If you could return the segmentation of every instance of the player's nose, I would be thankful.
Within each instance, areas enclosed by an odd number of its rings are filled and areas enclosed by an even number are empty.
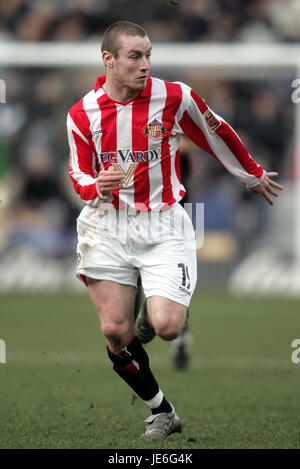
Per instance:
[[[144,71],[149,71],[150,67],[149,60],[145,57],[143,57],[141,64],[141,70]]]

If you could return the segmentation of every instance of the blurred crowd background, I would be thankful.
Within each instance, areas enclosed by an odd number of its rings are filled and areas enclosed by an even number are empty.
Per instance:
[[[83,69],[2,67],[0,63],[0,78],[6,82],[6,103],[0,105],[0,257],[19,246],[28,247],[44,256],[59,259],[70,256],[75,258],[76,233],[75,222],[82,206],[67,177],[68,163],[68,148],[65,125],[66,115],[72,105],[94,86],[99,70],[93,68]],[[120,19],[134,21],[144,26],[153,42],[243,43],[252,42],[263,44],[279,42],[294,43],[300,41],[300,0],[181,0],[179,7],[169,7],[164,0],[10,0],[0,2],[0,38],[2,43],[13,41],[29,42],[44,41],[95,41],[100,43],[103,32],[111,23]],[[238,133],[254,158],[267,169],[280,172],[280,182],[292,179],[293,129],[293,106],[290,99],[293,70],[275,78],[243,79],[202,75],[178,68],[178,73],[156,70],[153,74],[172,81],[179,80],[187,83],[202,96],[213,110],[227,120]],[[199,253],[205,262],[233,262],[251,248],[251,241],[263,233],[268,222],[266,201],[252,196],[210,156],[183,139],[182,144],[182,167],[187,193],[186,202],[205,202],[205,226],[207,242]]]
[[[226,41],[298,41],[300,37],[300,9],[299,0],[179,0],[179,6],[173,9],[166,5],[166,0],[50,0],[12,0],[8,2],[2,1],[0,7],[0,35],[2,40],[37,41],[53,41],[98,40],[101,35],[108,25],[115,21],[126,18],[142,24],[149,31],[152,41],[200,41],[205,42]]]

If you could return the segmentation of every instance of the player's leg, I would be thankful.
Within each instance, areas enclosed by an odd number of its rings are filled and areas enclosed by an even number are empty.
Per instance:
[[[193,339],[189,327],[188,322],[184,327],[180,335],[176,339],[171,342],[171,355],[174,368],[178,370],[183,370],[187,368],[191,357],[191,347]]]
[[[121,284],[107,280],[99,280],[87,278],[87,283],[89,292],[91,299],[95,306],[98,313],[102,332],[105,336],[108,348],[115,354],[119,354],[123,348],[128,346],[134,338],[134,321],[132,313],[134,305],[135,293],[136,290],[134,286]]]
[[[190,240],[181,235],[178,224],[174,226],[174,238],[169,237],[160,243],[154,244],[135,255],[141,264],[140,271],[147,305],[140,312],[136,322],[142,327],[138,327],[137,333],[142,332],[143,337],[147,337],[147,328],[151,329],[165,340],[172,340],[180,335],[186,323],[188,307],[195,287],[197,274],[196,267],[196,260],[195,239],[192,225],[188,219],[187,223],[189,228]],[[157,429],[164,426],[175,426],[181,424],[173,408],[173,413],[164,413],[157,419],[147,418],[148,426],[144,435],[146,437],[152,433],[156,433]],[[180,208],[176,211],[179,216],[176,221],[180,218]]]
[[[157,431],[146,436],[149,438],[163,438],[172,432],[181,430],[181,425],[177,416],[173,415],[173,409],[170,403],[166,399],[159,386],[150,369],[148,356],[137,337],[134,337],[134,320],[133,313],[136,290],[133,286],[120,284],[116,282],[87,278],[87,284],[91,298],[98,312],[102,331],[106,339],[108,356],[113,363],[113,368],[117,373],[136,393],[151,408],[152,414],[151,418],[154,419],[163,413],[170,413],[174,421],[170,428],[165,426]]]
[[[146,324],[146,338],[147,336],[147,329],[151,328],[157,334],[164,340],[172,340],[180,334],[186,322],[187,314],[187,309],[186,307],[167,298],[158,296],[152,296],[146,299],[146,307],[144,304],[143,314]],[[181,432],[181,422],[171,403],[171,409],[160,408],[160,412],[156,415],[152,415],[145,420],[147,424],[146,430],[142,437],[147,439],[160,438],[174,432]],[[143,332],[143,329],[138,328],[138,332]],[[139,324],[143,326],[143,319]]]
[[[189,359],[189,354],[191,339],[191,335],[187,328],[188,313],[187,308],[171,300],[158,296],[154,296],[147,299],[147,303],[148,321],[157,335],[164,340],[168,341],[172,341],[172,356],[174,365],[176,368],[181,370],[185,368]]]
[[[135,333],[140,340],[142,344],[146,344],[155,338],[156,332],[152,325],[147,313],[146,304],[142,286],[140,281],[137,290],[134,313],[135,323]],[[183,370],[187,368],[190,359],[191,353],[192,336],[189,329],[187,320],[180,334],[175,339],[171,341],[171,346],[172,362],[176,370]]]
[[[147,343],[157,334],[165,340],[171,341],[179,336],[186,326],[187,320],[187,312],[196,283],[197,276],[195,235],[192,223],[187,214],[180,205],[172,209],[173,213],[166,219],[165,225],[171,221],[170,226],[170,235],[159,244],[155,244],[144,250],[140,255],[143,265],[140,269],[146,301],[146,306],[140,312],[136,322],[137,334],[143,343]]]
[[[146,299],[147,310],[149,321],[158,336],[167,341],[171,341],[177,338],[181,333],[186,323],[187,317],[187,307],[172,300],[161,296],[154,295]]]
[[[109,236],[107,230],[115,224],[109,220],[110,212],[101,218],[101,226],[97,224],[94,229],[84,220],[78,221],[78,242],[77,251],[78,255],[77,276],[88,284],[90,294],[99,314],[102,329],[106,337],[108,355],[116,372],[152,410],[151,421],[157,422],[156,429],[153,433],[153,425],[147,434],[146,438],[164,438],[173,432],[181,430],[181,425],[178,418],[159,387],[150,369],[148,356],[137,337],[133,337],[133,308],[137,283],[137,269],[132,265],[131,258],[127,252],[127,243],[123,243],[114,236]],[[169,422],[165,422],[166,415]],[[102,231],[102,225],[106,230]]]
[[[191,347],[193,339],[191,334],[188,319],[180,335],[176,339],[171,342],[171,353],[173,365],[175,369],[179,370],[183,370],[187,368],[191,357]],[[195,270],[196,272],[196,257],[193,253],[193,247],[191,242],[192,238],[191,234],[193,233],[189,229],[184,231],[184,235],[186,244],[187,257],[189,257],[190,271]],[[187,320],[189,317],[189,311],[187,314]],[[187,200],[185,197],[185,203]],[[184,208],[184,204],[181,204]]]

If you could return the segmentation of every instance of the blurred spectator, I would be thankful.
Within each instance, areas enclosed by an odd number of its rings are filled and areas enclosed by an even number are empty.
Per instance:
[[[180,3],[181,15],[182,15],[181,20],[186,32],[186,40],[190,41],[194,41],[209,40],[208,32],[209,30],[209,16],[212,10],[216,5],[214,1],[210,2],[206,0],[188,0]]]
[[[119,19],[134,21],[146,26],[150,26],[150,36],[153,31],[153,40],[224,42],[241,40],[246,41],[267,41],[280,40],[295,41],[300,39],[300,4],[298,0],[245,0],[181,0],[177,8],[170,8],[164,0],[100,0],[54,0],[50,2],[43,0],[11,0],[0,4],[0,34],[5,39],[27,41],[64,40],[70,41],[87,40],[101,35],[110,23]]]
[[[72,249],[72,242],[75,218],[78,214],[78,210],[73,211],[70,202],[67,198],[60,174],[55,166],[56,162],[52,149],[44,143],[38,141],[31,143],[24,149],[22,163],[22,179],[17,178],[18,191],[14,196],[7,219],[5,248],[9,248],[19,244],[30,246],[41,253],[53,256],[67,255]]]
[[[25,204],[34,208],[42,206],[47,201],[58,198],[61,194],[60,193],[58,182],[54,170],[54,159],[50,148],[44,145],[32,143],[26,150],[23,155],[23,166],[25,175],[20,197]]]
[[[43,8],[34,8],[23,15],[21,15],[19,20],[16,25],[16,40],[23,41],[32,41],[30,42],[47,40],[50,38],[51,30],[54,21],[55,15],[53,8],[49,8],[49,6],[44,5]]]
[[[280,0],[274,0],[269,3],[269,14],[270,20],[274,26],[281,36],[282,40],[293,41],[300,41],[300,4],[299,0],[285,0],[284,2]]]

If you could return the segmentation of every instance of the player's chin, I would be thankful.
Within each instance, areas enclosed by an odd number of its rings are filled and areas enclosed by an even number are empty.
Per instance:
[[[134,85],[136,90],[141,90],[145,89],[147,82],[147,78],[144,79],[136,80]]]

